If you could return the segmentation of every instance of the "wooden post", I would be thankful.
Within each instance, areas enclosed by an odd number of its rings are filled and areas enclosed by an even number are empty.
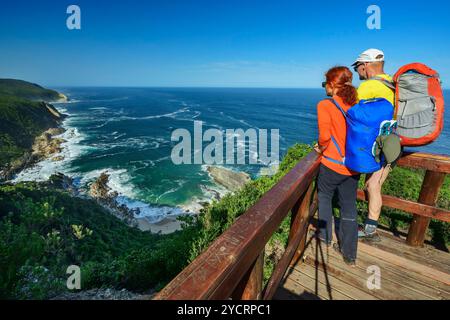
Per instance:
[[[317,204],[317,189],[314,188],[312,183],[305,195],[305,198],[298,202],[292,211],[293,216],[292,217],[290,232],[288,242],[289,243],[297,233],[302,232],[305,228],[305,222],[306,224],[310,221],[304,221],[309,220],[310,216],[309,213],[311,205],[316,208]],[[291,266],[295,265],[298,260],[303,252],[307,236],[308,233],[305,233],[292,258],[290,265]],[[311,202],[311,195],[314,191],[314,196]],[[306,232],[307,232],[307,225],[306,226]]]
[[[263,277],[264,261],[264,250],[258,257],[249,270],[244,276],[234,291],[232,295],[232,300],[261,300],[262,296]]]
[[[424,179],[421,189],[418,202],[424,204],[431,206],[435,206],[437,201],[440,189],[444,181],[446,174],[441,172],[436,172],[427,170]],[[417,215],[414,215],[409,230],[406,242],[412,246],[423,246],[425,238],[427,229],[429,225],[431,218]]]
[[[303,251],[309,219],[311,215],[311,196],[314,190],[312,181],[308,189],[299,199],[292,209],[292,213],[291,228],[289,237],[287,247],[281,258],[276,265],[264,291],[264,300],[270,300],[273,296],[278,288],[280,282],[285,274],[287,269],[292,262],[294,257],[299,258]]]

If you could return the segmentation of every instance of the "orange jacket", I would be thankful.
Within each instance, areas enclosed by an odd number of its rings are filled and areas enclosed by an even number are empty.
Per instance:
[[[340,160],[342,159],[336,147],[330,138],[333,136],[340,148],[342,154],[345,158],[346,128],[346,121],[340,110],[329,100],[326,99],[318,103],[317,108],[318,120],[319,138],[318,143],[320,147],[325,147],[323,155],[336,160]],[[343,175],[353,175],[357,173],[349,169],[345,165],[335,163],[323,157],[322,158],[321,163],[332,170]],[[343,102],[342,98],[335,96],[332,98],[346,111],[351,107]]]

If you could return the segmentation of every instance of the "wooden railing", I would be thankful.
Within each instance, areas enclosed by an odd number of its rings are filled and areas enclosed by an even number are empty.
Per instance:
[[[432,218],[450,223],[450,211],[436,207],[436,202],[438,198],[441,187],[443,184],[446,174],[450,173],[450,156],[422,153],[405,153],[397,164],[402,167],[421,169],[426,170],[419,197],[418,202],[403,199],[387,195],[383,195],[383,206],[401,210],[414,215],[408,234],[406,242],[412,246],[420,246],[424,244],[427,229]],[[362,200],[366,200],[366,195],[362,190],[358,190],[358,199]]]
[[[303,159],[253,206],[236,220],[233,225],[220,236],[157,295],[154,299],[183,299],[187,300],[200,299],[272,299],[288,267],[300,258],[305,246],[307,231],[310,220],[317,210],[317,194],[314,181],[319,169],[320,157],[313,151]],[[407,241],[410,245],[419,245],[423,244],[427,227],[431,218],[450,222],[450,211],[435,207],[438,194],[445,177],[450,171],[450,157],[423,153],[407,153],[399,161],[398,166],[426,169],[426,173],[418,203],[411,201],[384,195],[383,205],[414,214]],[[292,212],[290,232],[286,249],[277,264],[265,288],[263,288],[263,276],[264,252],[267,242],[289,212]],[[358,190],[358,199],[365,200],[364,191]]]

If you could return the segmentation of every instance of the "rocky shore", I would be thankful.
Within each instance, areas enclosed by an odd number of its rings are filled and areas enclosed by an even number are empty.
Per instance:
[[[138,228],[143,231],[166,234],[182,229],[182,222],[178,220],[176,215],[170,215],[155,223],[145,217],[140,217],[140,208],[131,209],[118,200],[120,195],[108,186],[110,175],[104,171],[100,176],[85,189],[78,189],[71,178],[61,173],[54,174],[44,184],[69,191],[72,195],[92,198],[129,226]],[[34,165],[41,160],[63,161],[63,144],[67,141],[60,137],[66,130],[60,126],[66,115],[62,114],[49,103],[42,102],[55,119],[58,127],[50,128],[35,138],[32,147],[19,159],[10,164],[9,167],[0,172],[0,180],[10,180],[19,172]],[[250,176],[242,172],[236,172],[219,166],[208,166],[207,171],[214,182],[230,192],[236,191],[250,180]],[[206,201],[201,199],[181,209],[187,214],[198,214],[210,202],[214,200],[219,201],[224,193],[202,184],[201,189],[211,198]],[[60,93],[60,101],[68,101],[67,97]]]
[[[35,138],[33,145],[30,151],[26,151],[22,156],[14,161],[0,172],[0,180],[9,180],[13,178],[13,176],[23,170],[32,166],[41,160],[48,159],[62,151],[61,143],[67,142],[65,140],[57,137],[55,137],[65,132],[64,128],[51,128]],[[56,156],[51,160],[56,161],[63,160],[62,156]]]
[[[110,211],[117,217],[129,225],[138,228],[143,231],[149,231],[154,233],[168,234],[182,229],[182,222],[175,216],[168,216],[156,223],[150,221],[145,217],[139,217],[140,213],[140,209],[130,209],[125,205],[119,203],[118,198],[119,194],[111,189],[108,185],[109,179],[108,173],[104,172],[89,186],[88,195]],[[233,192],[244,186],[251,179],[248,174],[241,172],[236,172],[222,167],[208,166],[207,170],[214,182],[223,186],[229,191]],[[221,197],[220,193],[206,186],[201,186],[214,196],[210,201],[215,200],[219,201]],[[188,210],[184,210],[188,214],[198,214],[203,207],[208,203],[202,202],[197,203],[194,207],[198,209],[194,211]]]
[[[32,153],[33,163],[46,159],[52,158],[53,161],[59,161],[64,159],[60,156],[53,158],[51,157],[56,154],[61,153],[62,149],[61,144],[67,142],[64,139],[56,137],[65,132],[65,129],[61,128],[50,128],[36,138],[34,143],[32,147]]]
[[[249,181],[251,180],[250,176],[246,173],[242,172],[236,172],[232,170],[226,168],[215,166],[208,166],[207,171],[214,181],[219,184],[223,186],[230,191],[235,191],[239,189]]]
[[[142,231],[149,231],[153,233],[169,234],[182,229],[182,221],[178,220],[176,216],[167,216],[159,222],[152,222],[145,217],[140,217],[140,212],[139,208],[130,208],[118,201],[119,194],[108,186],[110,175],[106,172],[102,172],[98,178],[89,185],[87,189],[80,189],[76,187],[72,178],[61,173],[57,173],[51,176],[44,184],[51,187],[68,191],[74,196],[87,197],[93,199],[115,216],[131,227],[139,228]],[[228,191],[236,191],[251,179],[247,174],[241,172],[237,172],[220,167],[209,167],[208,171],[215,182],[220,184],[227,188]],[[36,139],[37,141],[33,150],[34,156],[43,159],[51,157],[54,153],[59,153],[61,147],[62,139],[52,138],[52,135],[60,134],[60,129],[50,129]],[[213,195],[209,202],[199,201],[188,208],[182,209],[188,214],[197,214],[211,201],[221,199],[221,194],[217,191],[206,186],[201,187]]]
[[[42,101],[42,103],[54,117],[57,127],[49,128],[35,138],[30,150],[25,151],[23,155],[13,161],[7,166],[0,171],[0,181],[7,181],[13,178],[13,176],[23,170],[32,166],[38,162],[47,159],[51,159],[52,156],[62,152],[62,143],[67,142],[63,139],[57,137],[66,131],[60,126],[62,122],[67,116],[57,111],[51,104]],[[56,156],[51,160],[58,161],[63,160],[62,156]]]
[[[124,204],[120,204],[116,198],[120,195],[115,191],[114,191],[108,186],[109,176],[108,174],[104,172],[90,185],[89,190],[89,196],[94,199],[100,204],[107,209],[117,217],[129,225],[135,227],[139,227],[135,216],[139,214],[139,209],[130,209],[126,206]]]
[[[62,93],[58,93],[58,96],[59,100],[58,98],[57,102],[62,103],[68,102],[69,100],[69,99],[66,95]]]

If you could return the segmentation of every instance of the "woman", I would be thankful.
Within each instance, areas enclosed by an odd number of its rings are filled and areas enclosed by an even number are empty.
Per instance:
[[[327,94],[333,99],[325,99],[317,104],[319,136],[318,143],[315,147],[316,151],[322,154],[321,163],[317,182],[318,188],[319,232],[319,238],[327,244],[331,245],[332,235],[332,223],[333,219],[332,208],[332,197],[337,191],[340,209],[340,219],[338,236],[339,244],[338,248],[342,254],[345,262],[351,265],[355,264],[357,248],[358,233],[356,199],[359,174],[353,172],[344,165],[346,136],[346,121],[342,112],[337,108],[336,103],[345,111],[358,102],[358,96],[356,88],[352,84],[352,73],[347,67],[335,67],[326,72],[326,80],[323,84]]]

